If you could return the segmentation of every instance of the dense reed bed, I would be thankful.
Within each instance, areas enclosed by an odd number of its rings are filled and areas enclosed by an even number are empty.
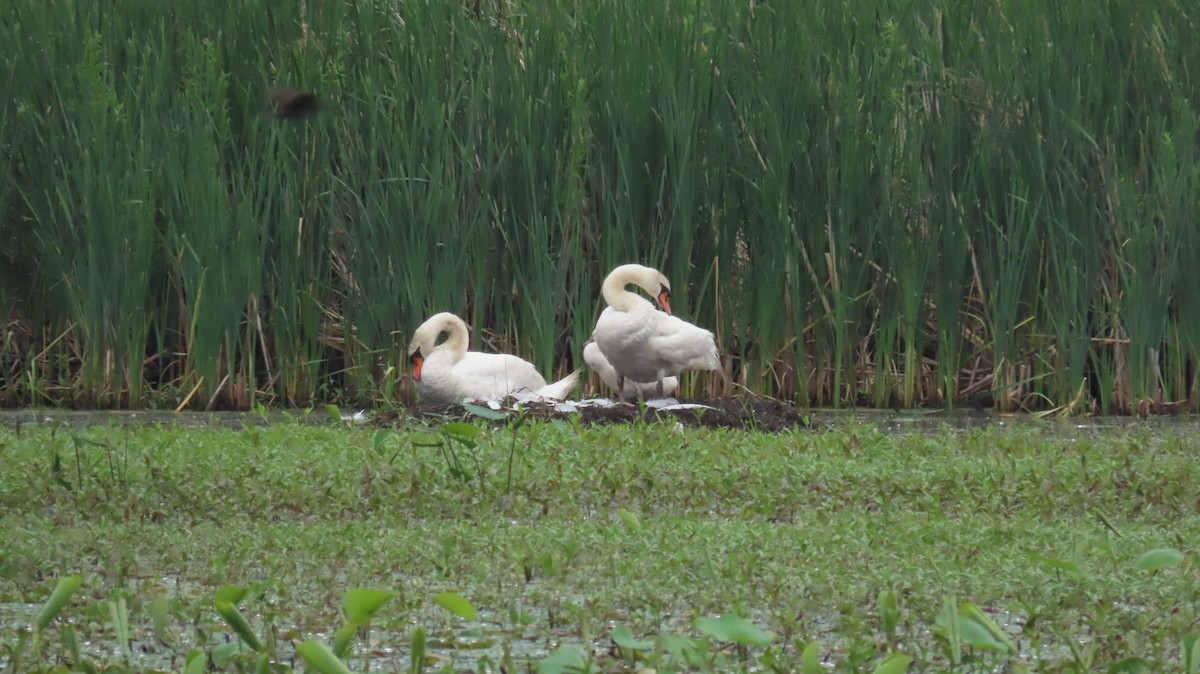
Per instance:
[[[1122,1],[1065,7],[1011,0],[964,8],[949,2],[571,2],[308,1],[228,0],[219,6],[19,0],[0,6],[0,149],[0,404],[251,406],[257,403],[407,398],[407,384],[394,387],[407,334],[433,311],[454,310],[473,324],[475,341],[521,352],[551,375],[574,368],[599,308],[598,281],[615,264],[634,260],[661,267],[674,282],[677,313],[717,331],[729,372],[687,384],[697,396],[737,387],[813,405],[964,405],[1118,412],[1199,407],[1200,287],[1191,265],[1200,249],[1196,9],[1188,3]],[[265,90],[278,82],[316,90],[324,110],[305,120],[270,120]]]

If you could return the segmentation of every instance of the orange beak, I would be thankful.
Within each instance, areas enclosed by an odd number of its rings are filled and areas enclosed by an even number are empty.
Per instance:
[[[669,300],[669,291],[664,289],[658,294],[657,301],[659,309],[671,316],[671,310]]]
[[[420,381],[421,377],[421,372],[424,360],[418,353],[413,355],[410,360],[413,366],[412,375],[414,381]]]

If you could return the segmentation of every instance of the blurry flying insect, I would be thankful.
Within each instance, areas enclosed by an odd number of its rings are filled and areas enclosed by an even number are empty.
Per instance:
[[[315,94],[284,86],[276,86],[268,89],[268,96],[276,103],[277,107],[274,117],[280,119],[301,119],[314,113],[321,108],[321,102]]]

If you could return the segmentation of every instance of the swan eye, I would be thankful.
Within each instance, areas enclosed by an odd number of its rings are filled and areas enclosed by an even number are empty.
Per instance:
[[[662,311],[671,316],[671,310],[669,300],[670,290],[664,287],[661,287],[660,292],[657,297],[658,308]]]

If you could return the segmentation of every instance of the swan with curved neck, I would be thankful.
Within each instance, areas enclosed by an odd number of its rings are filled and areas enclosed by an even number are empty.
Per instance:
[[[666,379],[689,370],[718,370],[721,365],[713,333],[671,315],[669,298],[670,284],[667,278],[655,269],[637,264],[626,264],[618,267],[608,274],[600,290],[608,306],[601,314],[593,333],[593,340],[616,374],[616,391],[624,397],[626,380],[641,384],[654,383],[658,395],[663,395]],[[657,307],[645,298],[627,289],[628,285],[635,285],[656,299]]]
[[[575,388],[579,372],[575,372],[549,385],[532,364],[514,355],[467,351],[468,333],[466,324],[453,313],[443,312],[430,317],[415,331],[408,347],[408,356],[412,366],[412,376],[425,402],[436,404],[458,402],[465,398],[492,399],[524,394],[536,397],[563,399]],[[448,337],[439,344],[436,339],[444,332]]]

